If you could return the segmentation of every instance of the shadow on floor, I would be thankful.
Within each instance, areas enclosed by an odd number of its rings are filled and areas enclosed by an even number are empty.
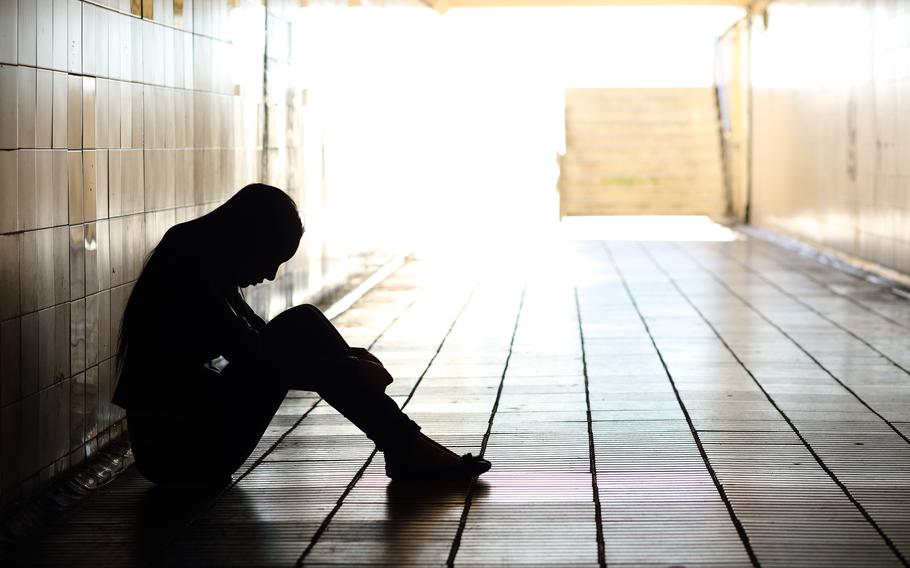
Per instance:
[[[225,487],[167,488],[158,487],[143,479],[134,469],[127,472],[108,488],[101,489],[44,531],[16,544],[2,560],[4,565],[31,566],[93,565],[98,566],[137,566],[150,564],[190,522],[210,508]]]

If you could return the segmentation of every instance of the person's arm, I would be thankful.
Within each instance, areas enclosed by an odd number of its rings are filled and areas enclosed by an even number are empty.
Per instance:
[[[199,347],[207,353],[216,353],[231,363],[243,363],[260,359],[262,350],[262,341],[258,329],[239,314],[237,309],[229,300],[227,293],[219,290],[209,281],[201,279],[192,284],[185,293],[188,301],[184,309],[192,315],[187,318],[193,339],[199,342]]]
[[[361,347],[351,347],[350,350],[352,356],[358,359],[370,362],[382,366],[382,364],[380,360],[366,349]]]
[[[247,321],[254,330],[260,332],[265,328],[266,323],[246,302],[242,294],[238,290],[230,296],[230,302],[235,311]]]

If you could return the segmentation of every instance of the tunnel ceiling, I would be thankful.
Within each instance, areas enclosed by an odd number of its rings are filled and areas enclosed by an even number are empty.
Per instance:
[[[755,2],[748,0],[423,0],[428,4],[441,12],[454,8],[463,7],[536,7],[593,6],[649,6],[672,5],[701,5],[738,6],[747,7]]]

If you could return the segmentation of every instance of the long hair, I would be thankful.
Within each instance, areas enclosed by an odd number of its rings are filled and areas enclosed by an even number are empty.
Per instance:
[[[196,219],[171,227],[146,259],[141,272],[134,284],[124,309],[119,332],[116,360],[117,377],[123,372],[130,342],[138,338],[141,332],[138,327],[144,309],[148,308],[158,296],[164,279],[181,277],[191,270],[190,262],[203,262],[225,252],[234,253],[240,248],[266,246],[287,257],[293,254],[303,233],[303,228],[294,200],[280,189],[264,184],[251,184],[244,187],[216,209]]]

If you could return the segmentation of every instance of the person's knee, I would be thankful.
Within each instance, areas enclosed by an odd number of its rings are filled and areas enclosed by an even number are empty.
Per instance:
[[[314,316],[318,316],[320,319],[324,319],[324,316],[321,310],[314,305],[310,304],[302,304],[296,307],[302,311],[308,313]]]
[[[321,311],[315,306],[311,304],[302,304],[289,309],[288,311],[294,314],[295,319],[305,325],[324,325],[325,317]]]
[[[275,341],[285,340],[292,337],[298,337],[302,334],[307,335],[309,331],[323,326],[319,319],[324,317],[315,306],[304,304],[287,309],[268,322],[265,331],[265,335]]]
[[[326,361],[348,356],[350,349],[343,338],[317,307],[308,304],[302,304],[286,310],[274,318],[267,324],[263,334],[270,357],[277,358],[291,358],[298,361],[302,358],[312,361]]]

